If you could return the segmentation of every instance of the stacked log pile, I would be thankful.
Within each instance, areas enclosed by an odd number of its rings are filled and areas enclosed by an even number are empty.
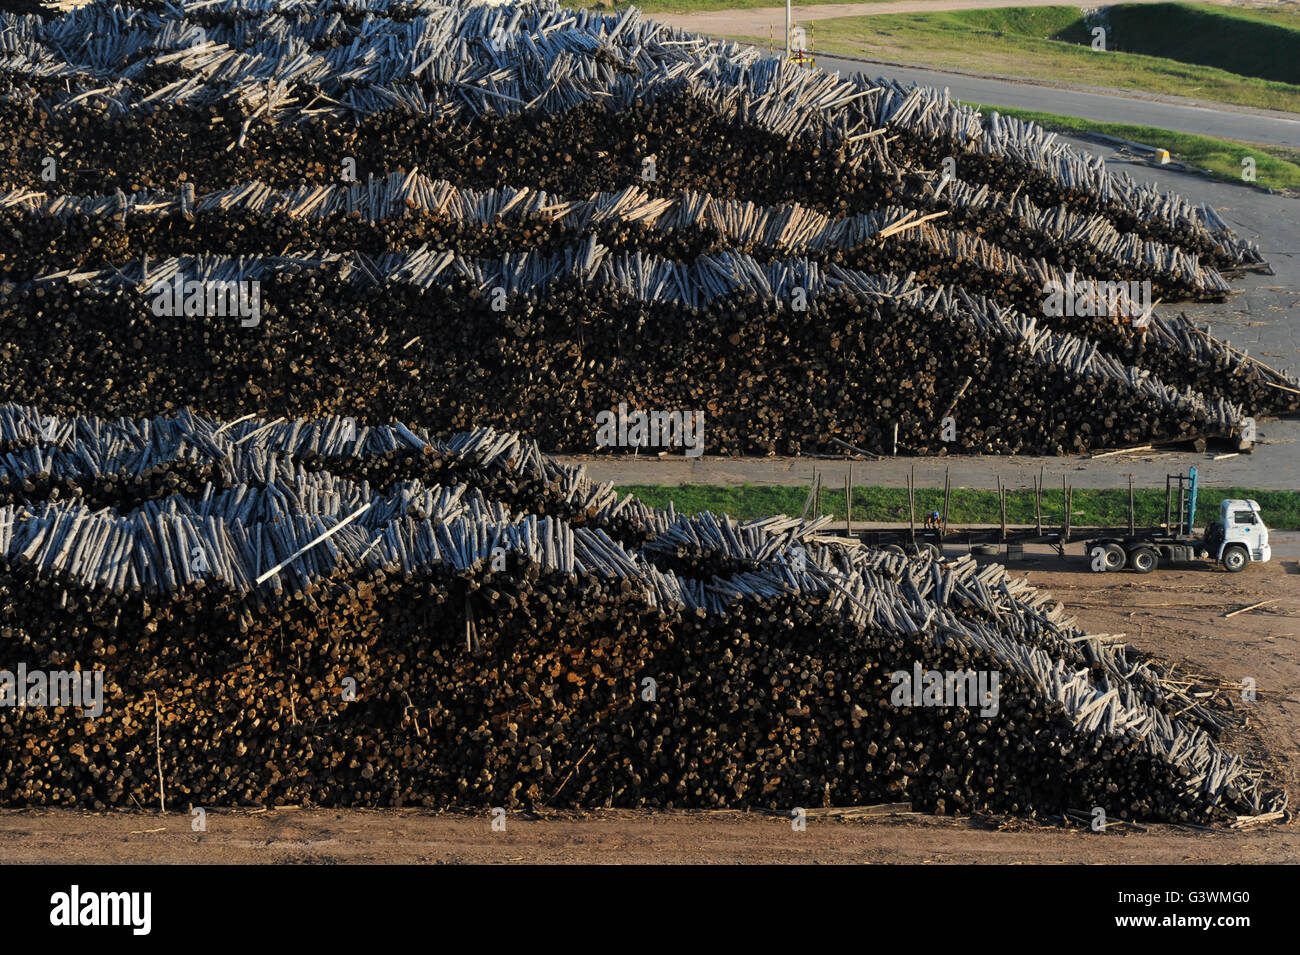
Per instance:
[[[751,49],[677,32],[629,10],[606,16],[541,0],[487,7],[428,0],[227,0],[131,5],[100,1],[49,20],[5,14],[0,24],[0,397],[61,413],[158,414],[189,405],[212,416],[349,414],[362,422],[409,419],[446,433],[481,424],[527,430],[551,450],[594,450],[597,414],[619,406],[705,412],[710,453],[830,452],[835,438],[860,447],[928,452],[1059,453],[1152,441],[1241,435],[1247,419],[1300,410],[1298,385],[1160,307],[1136,317],[1126,292],[1097,314],[1046,314],[1046,285],[1148,281],[1160,303],[1229,295],[1224,272],[1263,265],[1257,251],[1209,209],[1108,171],[1034,126],[964,108],[938,91],[785,66]],[[263,315],[251,327],[213,316],[160,317],[151,310],[152,284],[183,272],[186,279],[262,281]]]
[[[999,452],[1079,451],[1107,439],[1131,443],[1153,434],[1172,439],[1242,431],[1245,414],[1240,404],[1166,383],[1101,351],[1095,344],[957,288],[926,286],[799,258],[765,263],[730,251],[686,264],[635,254],[607,255],[593,237],[552,257],[532,252],[477,261],[427,249],[370,259],[355,252],[314,258],[171,259],[100,273],[48,277],[12,292],[11,354],[19,360],[6,392],[34,396],[60,412],[88,403],[122,415],[144,404],[159,412],[191,402],[234,416],[268,410],[285,414],[339,413],[360,407],[357,418],[408,417],[445,431],[467,426],[480,414],[496,427],[536,420],[539,438],[549,447],[595,446],[597,413],[625,401],[645,407],[704,410],[709,447],[730,451],[798,453],[833,435],[859,446],[886,447],[893,420],[906,447],[945,451],[941,421],[968,376],[958,448]],[[264,306],[257,328],[245,328],[237,315],[196,328],[189,315],[155,316],[143,289],[166,287],[179,276],[204,282],[258,282]],[[596,314],[580,342],[573,342],[572,315]],[[853,410],[865,404],[879,409],[877,417],[860,421]],[[890,378],[881,378],[878,354],[889,353]],[[491,289],[504,290],[506,308],[493,308]],[[798,288],[806,292],[808,308],[790,307]],[[143,396],[121,387],[136,380],[147,383]],[[648,327],[666,340],[642,341]]]
[[[947,210],[920,216],[916,210],[893,206],[835,218],[801,205],[766,206],[691,192],[680,196],[657,197],[636,185],[576,201],[535,188],[458,189],[446,180],[431,180],[414,170],[352,185],[328,184],[281,191],[257,180],[200,196],[191,187],[175,193],[146,192],[82,197],[21,189],[0,194],[0,209],[8,213],[3,221],[26,239],[6,247],[1,269],[10,276],[37,276],[49,266],[116,262],[142,251],[154,255],[210,251],[211,237],[228,230],[235,251],[256,255],[273,242],[308,248],[314,243],[340,242],[361,251],[392,246],[391,228],[404,230],[399,240],[408,246],[418,240],[461,246],[488,225],[506,226],[493,238],[502,246],[542,247],[558,235],[600,230],[602,240],[657,251],[665,231],[681,237],[705,237],[718,248],[760,248],[828,254],[858,249],[877,237],[906,239],[920,229],[943,234],[956,261],[974,257],[991,270],[1042,283],[1065,280],[1063,269],[1041,258],[1028,263],[1007,244],[1001,247],[965,230],[941,228]],[[1221,275],[1174,247],[1108,231],[1108,240],[1133,246],[1130,254],[1101,262],[1108,266],[1131,260],[1134,278],[1151,280],[1158,295],[1173,298],[1215,298],[1231,290]],[[1059,233],[1100,230],[1100,226],[1058,209],[1053,220]],[[1043,211],[1019,200],[1012,205],[1021,221],[1048,222]],[[1056,259],[1072,261],[1070,246],[1061,238]],[[653,231],[627,234],[633,225],[644,225]],[[930,238],[936,254],[942,241]]]
[[[0,209],[23,240],[6,251],[0,269],[8,274],[42,277],[76,274],[87,280],[94,260],[110,266],[140,254],[203,253],[214,234],[229,234],[226,251],[253,256],[266,247],[292,248],[308,254],[315,246],[347,248],[378,256],[391,247],[447,249],[499,256],[516,249],[515,235],[523,231],[531,248],[554,253],[587,234],[611,252],[652,253],[680,259],[740,248],[766,262],[796,253],[881,274],[901,262],[926,283],[959,285],[1011,308],[1041,299],[1044,286],[1088,288],[1103,280],[1067,273],[1042,258],[1026,260],[971,233],[916,218],[912,211],[896,207],[835,219],[798,205],[767,207],[692,193],[674,199],[656,198],[637,186],[576,201],[533,189],[464,189],[411,172],[352,186],[326,185],[281,192],[255,182],[201,197],[192,192],[81,197],[20,191],[0,195]],[[1152,311],[1147,329],[1139,336],[1101,304],[1097,315],[1044,316],[1046,326],[1096,340],[1103,350],[1170,383],[1195,389],[1216,381],[1218,394],[1260,412],[1284,413],[1300,405],[1300,395],[1285,389],[1287,379],[1202,333],[1184,319]],[[1152,270],[1144,272],[1161,298],[1209,293],[1227,284],[1213,270]],[[1141,307],[1120,287],[1114,305],[1138,315]],[[1175,250],[1168,253],[1175,264],[1188,264]]]
[[[55,15],[54,9],[50,6],[37,0],[0,0],[0,12],[26,16],[31,15],[49,18]]]
[[[779,517],[739,523],[720,515],[677,516],[599,488],[517,436],[480,428],[444,442],[401,424],[350,430],[342,420],[217,421],[192,413],[152,420],[67,419],[13,406],[1,407],[0,622],[6,669],[103,671],[104,712],[90,720],[74,707],[0,706],[0,804],[88,806],[300,804],[379,806],[611,806],[795,808],[903,800],[939,813],[991,811],[1047,815],[1103,807],[1110,818],[1218,822],[1283,810],[1286,797],[1224,744],[1237,722],[1230,708],[1194,696],[1161,665],[1108,636],[1084,634],[1050,597],[992,565],[896,556],[825,536],[823,523]],[[997,671],[1001,681],[996,714],[972,706],[921,706],[892,699],[893,673],[914,668]],[[43,485],[30,468],[44,461]]]

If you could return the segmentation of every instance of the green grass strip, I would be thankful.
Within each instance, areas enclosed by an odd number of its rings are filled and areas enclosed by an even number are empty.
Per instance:
[[[1145,5],[1123,4],[1111,7],[1108,13],[1109,24],[1108,47],[1114,50],[1158,57],[1184,63],[1212,67],[1240,75],[1300,85],[1300,14],[1293,10],[1288,17],[1260,17],[1249,10],[1203,4],[1162,3]]]
[[[671,500],[679,513],[720,512],[742,520],[779,514],[799,516],[809,493],[806,486],[623,485],[617,489],[622,493],[631,493],[652,506],[665,508]],[[1208,521],[1217,519],[1219,504],[1224,498],[1258,500],[1268,527],[1280,530],[1300,530],[1300,492],[1233,488],[1201,488],[1196,525],[1203,528]],[[1128,489],[1074,489],[1074,526],[1122,526],[1127,523]],[[858,522],[886,522],[906,526],[908,515],[907,491],[901,487],[864,486],[853,490],[853,521]],[[951,498],[948,525],[1000,523],[997,491],[954,487]],[[1142,489],[1134,491],[1137,527],[1157,526],[1165,520],[1164,490]],[[1007,519],[1010,524],[1034,524],[1034,497],[1031,489],[1007,492]],[[1059,526],[1062,518],[1062,489],[1048,489],[1042,493],[1044,526]],[[920,488],[916,492],[916,516],[919,527],[926,511],[943,508],[942,489]],[[821,513],[844,520],[844,492],[826,489],[821,496]]]

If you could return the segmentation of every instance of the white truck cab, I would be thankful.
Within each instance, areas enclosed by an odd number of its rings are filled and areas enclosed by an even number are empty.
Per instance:
[[[1211,556],[1231,572],[1240,572],[1251,562],[1268,562],[1271,557],[1271,548],[1268,541],[1268,530],[1263,520],[1258,503],[1253,500],[1228,499],[1221,501],[1221,512],[1218,527],[1212,527],[1206,537]]]

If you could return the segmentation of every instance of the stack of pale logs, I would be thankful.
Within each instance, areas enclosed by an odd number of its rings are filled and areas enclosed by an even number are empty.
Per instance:
[[[349,414],[362,423],[401,417],[446,433],[476,425],[528,430],[550,450],[596,450],[597,415],[615,408],[705,414],[705,450],[718,453],[831,452],[841,441],[876,452],[1064,453],[1147,442],[1243,437],[1253,418],[1297,411],[1298,384],[1195,328],[1158,302],[1222,298],[1231,290],[1222,272],[1261,265],[1260,255],[1209,209],[1109,172],[1032,125],[974,112],[931,90],[783,66],[751,49],[682,34],[637,14],[566,10],[547,0],[493,6],[356,0],[280,5],[259,0],[184,1],[161,6],[94,3],[50,20],[3,18],[0,116],[0,397],[64,413],[155,414],[190,406],[213,416]],[[157,314],[155,286],[182,281],[261,283],[259,317]],[[1125,289],[1098,307],[1051,314],[1045,288],[1120,282]],[[1137,282],[1151,283],[1151,301],[1129,294]]]
[[[1286,797],[1220,740],[1241,721],[1229,703],[1199,697],[1165,667],[1109,636],[1084,634],[1048,596],[992,565],[896,556],[826,536],[825,523],[778,517],[739,523],[720,515],[677,516],[612,493],[513,435],[481,429],[444,441],[402,424],[359,429],[344,419],[218,421],[189,413],[155,420],[68,419],[13,405],[0,408],[0,670],[103,672],[103,710],[92,720],[75,707],[0,706],[0,804],[111,807],[258,805],[747,807],[783,810],[904,800],[923,810],[1054,815],[1103,807],[1109,818],[1219,822],[1283,811]],[[895,696],[895,673],[915,669],[997,672],[998,698],[938,707]]]

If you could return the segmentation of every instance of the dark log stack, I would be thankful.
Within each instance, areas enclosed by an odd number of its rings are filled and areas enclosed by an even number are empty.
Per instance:
[[[52,7],[37,0],[0,0],[0,12],[18,15],[34,15],[48,18],[56,15]]]
[[[989,811],[1047,815],[1102,807],[1110,818],[1224,822],[1283,809],[1286,797],[1218,741],[1236,718],[1110,636],[1083,634],[1048,597],[994,565],[896,556],[821,535],[823,523],[776,517],[742,524],[720,516],[679,517],[612,494],[514,436],[480,429],[441,443],[420,429],[389,425],[350,432],[342,420],[219,422],[190,414],[143,421],[70,420],[11,406],[0,408],[0,487],[0,669],[103,671],[104,712],[92,720],[73,708],[0,706],[0,805],[89,807],[277,805],[527,807],[813,807],[902,800],[938,813]],[[896,705],[890,673],[914,668],[998,671],[999,709]]]
[[[170,261],[122,270],[84,288],[60,278],[13,291],[2,395],[32,398],[60,414],[85,405],[123,416],[142,406],[159,413],[192,403],[208,414],[353,414],[360,423],[402,417],[447,432],[476,422],[517,429],[531,420],[544,446],[596,450],[598,412],[618,405],[703,411],[707,448],[724,452],[793,453],[817,449],[836,437],[863,448],[887,448],[896,421],[902,447],[931,451],[1076,452],[1102,444],[1232,433],[1242,427],[1242,407],[1128,368],[1081,338],[1053,332],[960,289],[934,288],[795,259],[766,264],[729,253],[683,265],[639,256],[591,256],[592,243],[556,255],[466,261],[425,251],[379,263],[358,258]],[[257,328],[244,328],[237,316],[211,321],[152,314],[145,289],[178,273],[260,281],[263,311]],[[947,444],[940,423],[966,377],[974,378],[954,413],[958,434]],[[809,308],[786,307],[794,288],[807,289]],[[499,311],[481,287],[510,289]],[[387,279],[380,286],[356,282],[376,270]],[[592,317],[574,329],[573,316]]]
[[[326,0],[282,9],[264,0],[122,6],[100,1],[50,20],[5,16],[0,81],[0,397],[59,413],[158,414],[189,406],[211,416],[347,414],[362,423],[401,418],[447,433],[481,424],[529,432],[551,450],[595,450],[596,414],[617,407],[705,412],[705,449],[716,453],[831,452],[835,439],[866,448],[915,452],[1066,453],[1134,443],[1249,434],[1248,418],[1300,410],[1300,386],[1162,310],[1137,329],[1130,308],[1077,317],[1045,314],[1046,283],[1148,282],[1160,301],[1220,299],[1231,291],[1220,270],[1262,266],[1260,255],[1206,207],[1114,174],[1030,124],[968,110],[937,91],[783,66],[751,49],[676,32],[630,11],[606,16],[539,1],[488,7],[427,0]],[[150,311],[152,282],[182,271],[191,279],[261,281],[263,316],[253,328],[215,316],[161,317]]]

